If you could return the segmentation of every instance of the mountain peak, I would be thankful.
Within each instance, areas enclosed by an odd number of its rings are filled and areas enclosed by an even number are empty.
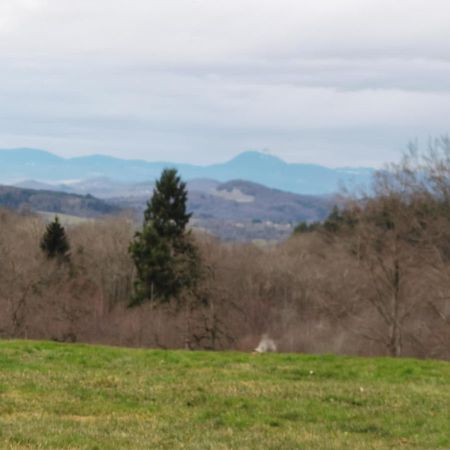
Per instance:
[[[238,165],[247,164],[259,164],[257,165],[265,164],[263,165],[270,164],[285,165],[286,163],[281,159],[273,155],[257,151],[246,151],[239,154],[230,160],[228,164],[240,164]]]

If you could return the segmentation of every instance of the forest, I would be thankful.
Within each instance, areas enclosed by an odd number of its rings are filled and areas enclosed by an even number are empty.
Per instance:
[[[378,171],[369,190],[351,195],[323,223],[301,224],[290,238],[275,245],[226,243],[194,229],[185,232],[196,253],[196,282],[161,300],[149,293],[143,301],[133,302],[138,274],[130,245],[140,227],[126,214],[69,226],[65,230],[70,247],[70,259],[50,258],[41,248],[46,226],[42,218],[31,213],[0,209],[0,336],[4,338],[47,339],[66,342],[85,342],[138,347],[252,351],[263,335],[271,336],[280,351],[290,352],[404,356],[450,359],[450,175],[450,140],[444,137],[431,142],[428,151],[419,151],[414,145],[400,162]]]

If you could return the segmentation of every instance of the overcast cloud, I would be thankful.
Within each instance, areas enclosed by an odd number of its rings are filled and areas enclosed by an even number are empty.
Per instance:
[[[0,0],[0,148],[29,146],[47,149],[63,156],[100,153],[124,157],[204,163],[223,161],[244,150],[265,149],[289,161],[318,163],[330,166],[355,165],[377,165],[397,158],[411,140],[450,133],[450,3],[446,0],[241,0],[214,1],[206,0]]]

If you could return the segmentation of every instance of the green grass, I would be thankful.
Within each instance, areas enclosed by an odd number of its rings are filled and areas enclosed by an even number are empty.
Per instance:
[[[80,345],[67,345],[43,342],[3,341],[0,345],[0,448],[109,449],[271,449],[450,449],[450,364],[446,362],[380,358],[361,358],[283,354],[252,355],[248,354],[142,350],[136,350]]]

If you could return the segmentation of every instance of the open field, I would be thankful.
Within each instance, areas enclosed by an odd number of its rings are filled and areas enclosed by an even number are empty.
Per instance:
[[[0,448],[142,449],[146,448],[227,449],[385,449],[389,448],[450,449],[450,366],[449,362],[379,358],[372,359],[330,356],[314,356],[290,354],[264,354],[220,353],[122,349],[81,345],[67,345],[43,342],[3,341],[0,345]]]

